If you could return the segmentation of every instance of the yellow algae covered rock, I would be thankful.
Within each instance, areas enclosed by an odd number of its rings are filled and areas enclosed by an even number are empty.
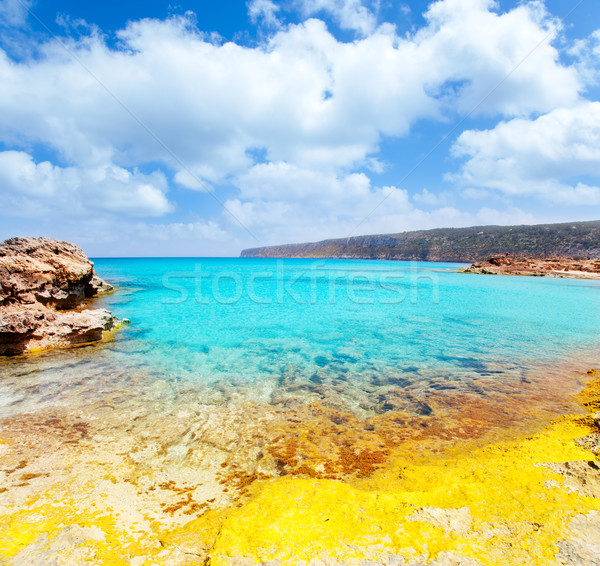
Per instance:
[[[595,379],[582,391],[576,396],[578,402],[584,406],[589,412],[600,412],[600,380],[598,377],[600,373],[598,370],[593,369],[588,371],[588,375],[592,376]]]
[[[141,469],[135,463],[136,445],[127,437],[93,436],[93,430],[77,420],[26,420],[22,425],[34,439],[26,445],[22,434],[3,438],[2,451],[0,514],[0,563],[15,566],[44,564],[157,566],[251,564],[328,564],[440,566],[553,565],[594,566],[600,553],[600,503],[596,452],[600,430],[594,414],[561,416],[538,434],[470,449],[459,445],[450,453],[425,455],[407,445],[391,451],[388,459],[370,478],[357,474],[347,481],[287,475],[272,480],[239,473],[236,481],[245,483],[240,496],[227,499],[234,490],[226,471],[217,485],[213,467],[224,471],[235,466],[213,463],[201,477],[198,467],[178,469],[163,463],[159,469]],[[595,382],[581,398],[595,411]],[[42,453],[26,463],[24,456],[33,457],[35,446]],[[47,473],[61,469],[57,482]]]
[[[159,553],[161,546],[155,535],[151,533],[136,533],[120,529],[109,512],[99,512],[92,509],[83,510],[77,501],[66,499],[47,504],[33,505],[19,512],[3,516],[0,522],[1,534],[0,541],[0,563],[7,563],[16,566],[28,566],[38,564],[96,564],[127,565],[132,557],[140,555],[154,555]]]
[[[372,478],[353,485],[327,480],[284,478],[266,483],[258,495],[241,509],[231,512],[225,520],[211,552],[211,565],[237,563],[236,557],[251,559],[246,563],[262,563],[275,560],[285,564],[325,561],[329,563],[428,564],[448,563],[448,556],[459,556],[457,564],[470,560],[483,565],[512,564],[544,565],[549,564],[588,564],[577,558],[594,552],[594,547],[577,551],[577,526],[589,523],[600,506],[600,493],[587,492],[587,497],[564,485],[564,478],[542,464],[594,460],[594,454],[575,443],[576,439],[598,432],[593,416],[574,415],[560,418],[541,433],[518,441],[498,443],[472,452],[420,463],[399,455],[389,467]]]

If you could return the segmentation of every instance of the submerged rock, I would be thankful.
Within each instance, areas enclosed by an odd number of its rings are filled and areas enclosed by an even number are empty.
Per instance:
[[[102,338],[104,332],[114,328],[118,320],[105,310],[83,309],[85,299],[113,289],[94,272],[93,264],[81,249],[73,244],[48,238],[13,238],[0,243],[0,355],[15,355],[39,348],[61,347],[98,341]]]

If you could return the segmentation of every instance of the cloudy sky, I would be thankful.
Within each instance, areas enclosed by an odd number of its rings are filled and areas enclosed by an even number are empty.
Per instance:
[[[0,0],[0,240],[14,235],[45,235],[77,242],[93,257],[165,255],[204,256],[237,255],[244,247],[426,228],[491,224],[509,224],[600,219],[600,3],[596,0],[389,0],[203,0],[78,2],[65,0]]]

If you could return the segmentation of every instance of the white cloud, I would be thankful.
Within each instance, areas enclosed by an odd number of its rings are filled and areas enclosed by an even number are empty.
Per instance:
[[[390,215],[410,213],[412,209],[407,192],[392,187],[372,188],[369,178],[363,174],[351,174],[339,176],[332,173],[321,173],[284,163],[257,164],[246,174],[238,178],[236,182],[240,189],[240,198],[227,200],[226,206],[240,221],[263,239],[273,242],[287,234],[290,238],[300,238],[310,225],[310,238],[342,236],[349,231],[382,200],[390,193],[380,211]]]
[[[157,216],[173,210],[165,195],[167,181],[161,173],[146,175],[109,164],[86,169],[78,167],[58,167],[47,161],[36,163],[28,153],[16,151],[0,151],[0,192],[4,204],[12,208],[13,214],[32,217],[52,215],[84,215],[91,212],[114,213],[132,216]]]
[[[410,5],[403,3],[401,3],[398,8],[400,13],[405,16],[409,15],[411,12],[412,11]]]
[[[236,183],[240,189],[243,197],[248,198],[283,199],[293,202],[317,198],[326,200],[330,198],[337,202],[344,199],[355,202],[362,197],[370,193],[370,181],[367,176],[361,173],[347,175],[341,178],[330,174],[325,174],[309,169],[301,169],[286,162],[258,164],[237,179]]]
[[[100,36],[91,36],[69,44],[78,57],[116,98],[139,118],[188,168],[213,184],[242,173],[254,164],[248,150],[263,147],[269,161],[285,161],[303,167],[334,170],[360,166],[377,150],[383,136],[405,136],[417,120],[439,117],[450,108],[465,110],[496,84],[545,32],[545,23],[526,5],[502,15],[493,14],[482,0],[446,0],[434,4],[428,13],[429,25],[412,38],[399,39],[388,25],[350,44],[337,41],[320,21],[314,19],[278,32],[264,45],[252,48],[229,43],[213,44],[185,18],[133,22],[120,35],[122,50],[111,50]],[[51,145],[68,163],[88,167],[111,160],[127,167],[158,161],[178,172],[184,168],[101,87],[96,80],[55,42],[48,43],[43,58],[16,63],[0,52],[0,79],[5,87],[0,93],[0,140],[10,144],[32,142]],[[560,66],[556,50],[546,44],[504,84],[503,90],[486,103],[485,110],[510,116],[543,111],[572,103],[580,88],[574,70]]]
[[[28,11],[33,5],[33,0],[0,0],[0,24],[12,26],[20,26],[26,22],[28,15]]]
[[[193,190],[207,192],[211,191],[214,188],[204,180],[208,176],[204,170],[204,176],[202,170],[197,168],[195,173],[188,169],[178,171],[174,176],[174,179],[176,183],[186,188]]]
[[[453,155],[467,159],[458,175],[450,176],[455,180],[469,186],[497,190],[512,196],[526,195],[538,197],[548,201],[576,205],[600,205],[600,188],[588,185],[577,178],[587,176],[600,177],[600,102],[582,102],[572,108],[557,109],[534,120],[516,119],[502,123],[490,130],[463,132],[452,149]]]
[[[373,32],[377,23],[376,15],[373,10],[376,6],[369,7],[361,0],[300,0],[299,2],[302,11],[305,17],[316,15],[322,12],[326,12],[333,17],[342,29],[354,30],[365,36]]]
[[[413,194],[413,200],[419,204],[430,205],[434,206],[437,205],[443,205],[447,204],[451,199],[451,194],[446,191],[434,193],[425,188],[419,193]]]
[[[276,15],[280,9],[272,0],[251,0],[248,4],[248,12],[251,19],[255,24],[261,19],[267,26],[278,27],[280,23]]]
[[[460,195],[465,199],[476,200],[491,200],[498,195],[493,191],[478,188],[468,187],[460,191]],[[451,175],[448,177],[452,177]]]
[[[152,240],[170,241],[193,240],[197,241],[201,239],[215,241],[222,241],[227,238],[227,234],[215,221],[195,221],[197,222],[153,223],[138,223],[133,225],[131,230],[137,237],[148,238]]]
[[[600,30],[596,30],[585,39],[577,40],[569,51],[569,55],[576,57],[576,66],[580,75],[585,83],[589,85],[597,85],[600,81]]]
[[[284,163],[256,165],[250,172],[239,178],[237,182],[241,190],[241,198],[231,199],[226,203],[229,210],[256,234],[261,240],[261,245],[344,237],[350,235],[384,233],[444,226],[451,227],[468,226],[493,219],[492,223],[510,224],[525,218],[525,213],[513,207],[503,211],[493,211],[485,207],[472,214],[463,212],[443,202],[443,195],[425,204],[436,206],[433,210],[425,211],[414,206],[407,191],[394,187],[373,187],[367,176],[360,174],[339,176],[302,169]],[[436,196],[424,191],[427,196]]]
[[[434,79],[429,85],[429,92],[446,99],[450,106],[462,115],[476,110],[475,114],[503,114],[507,116],[519,116],[546,111],[575,103],[582,86],[576,70],[558,64],[559,54],[547,36],[554,37],[557,23],[549,17],[540,2],[527,2],[504,14],[494,13],[496,3],[491,0],[442,0],[431,4],[425,16],[429,25],[418,32],[415,39],[424,53]]]
[[[484,225],[515,225],[534,224],[536,220],[535,216],[518,208],[510,206],[503,210],[493,209],[495,208],[483,207],[478,210],[474,217],[476,220],[475,224]]]
[[[537,1],[498,14],[489,0],[442,0],[432,4],[426,14],[426,24],[415,34],[400,38],[390,24],[377,25],[377,2],[350,0],[303,0],[305,14],[329,13],[343,28],[357,30],[357,40],[341,42],[317,18],[278,29],[255,47],[218,42],[197,30],[191,17],[134,21],[118,34],[119,46],[111,47],[99,32],[66,44],[93,76],[54,39],[41,47],[36,57],[13,60],[0,50],[0,143],[23,151],[1,154],[8,168],[1,171],[3,197],[23,215],[40,217],[44,210],[161,216],[173,209],[166,196],[168,185],[163,169],[183,188],[220,191],[226,185],[228,206],[243,223],[269,241],[306,240],[308,226],[324,237],[347,234],[390,190],[373,186],[366,173],[383,171],[379,147],[386,138],[407,136],[418,121],[442,120],[472,111],[503,79],[507,79],[476,112],[507,119],[553,112],[576,105],[583,87],[576,68],[563,66],[551,42],[541,42],[554,24]],[[465,225],[475,218],[423,193],[421,202],[437,209],[425,212],[415,208],[405,190],[397,190],[359,230],[375,232],[442,225]],[[485,144],[466,134],[457,145],[469,159],[461,175],[466,185],[497,190],[474,165]],[[252,0],[248,5],[249,14],[275,26],[279,5],[271,0]],[[44,147],[59,155],[61,166],[31,159],[32,147]],[[582,184],[569,194],[594,196],[595,187]],[[187,228],[170,228],[168,233],[184,239]],[[143,176],[136,168],[157,172]]]

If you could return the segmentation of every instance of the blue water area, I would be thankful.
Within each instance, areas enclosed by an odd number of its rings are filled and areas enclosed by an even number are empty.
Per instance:
[[[136,359],[149,370],[173,380],[253,386],[267,382],[276,385],[296,383],[356,385],[386,383],[400,386],[439,378],[459,382],[481,378],[522,379],[539,364],[564,359],[595,348],[600,342],[600,281],[460,274],[458,264],[350,260],[153,258],[149,259],[95,259],[96,272],[118,288],[118,292],[103,299],[104,306],[132,321],[111,348]]]

